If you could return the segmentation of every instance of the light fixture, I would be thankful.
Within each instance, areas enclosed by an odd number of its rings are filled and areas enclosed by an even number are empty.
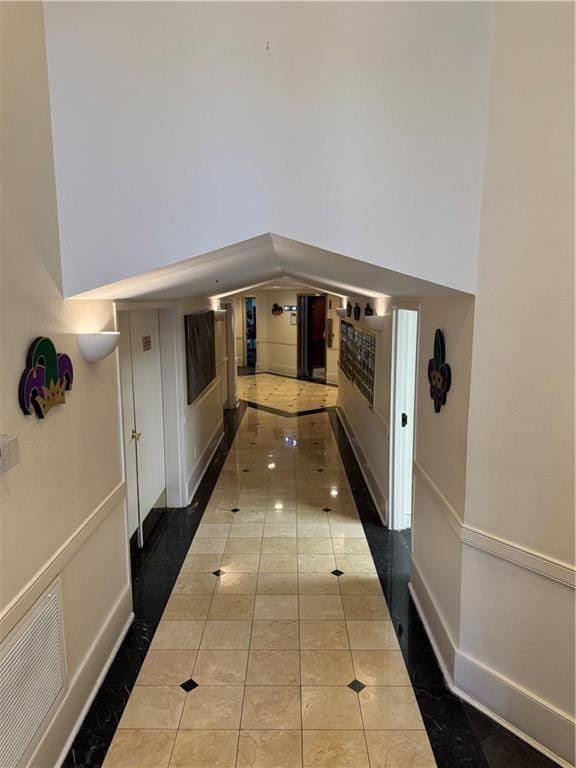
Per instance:
[[[120,333],[116,331],[103,331],[95,333],[83,333],[78,335],[78,345],[83,358],[87,362],[92,363],[107,357],[116,349],[119,341]]]
[[[386,320],[386,315],[373,315],[371,316],[365,316],[364,321],[369,329],[375,332],[381,332],[384,328]]]

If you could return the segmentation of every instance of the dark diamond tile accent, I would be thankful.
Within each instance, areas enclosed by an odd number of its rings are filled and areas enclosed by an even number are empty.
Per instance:
[[[187,692],[187,693],[195,689],[199,685],[191,678],[181,684],[180,686],[183,690]]]
[[[336,569],[331,572],[334,575],[338,577],[342,575],[343,575],[344,572],[338,569]]]
[[[230,510],[234,513],[236,513],[240,511],[240,508],[235,507]]]
[[[315,471],[319,472],[324,472],[324,469],[320,468]]]
[[[244,473],[246,473],[251,472],[249,471],[251,470],[246,468],[241,471]]]
[[[218,577],[224,574],[225,573],[223,570],[219,569],[215,571],[214,570],[213,575],[216,575],[214,576]]]
[[[326,512],[331,512],[332,510],[331,508],[327,507],[323,508],[323,511]]]
[[[356,679],[355,679],[349,683],[347,687],[358,693],[360,693],[366,686],[360,681]]]

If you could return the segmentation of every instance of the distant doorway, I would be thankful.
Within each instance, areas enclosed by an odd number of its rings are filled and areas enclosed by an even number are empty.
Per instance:
[[[247,297],[245,301],[245,366],[249,369],[255,369],[257,362],[257,339],[256,316],[256,299],[253,297]]]
[[[391,424],[390,501],[390,527],[399,530],[411,529],[412,512],[415,395],[418,334],[418,312],[414,310],[395,308],[393,314],[393,347]]]
[[[298,322],[297,353],[298,365],[297,370],[298,378],[322,383],[326,383],[326,296],[301,294],[298,298]]]

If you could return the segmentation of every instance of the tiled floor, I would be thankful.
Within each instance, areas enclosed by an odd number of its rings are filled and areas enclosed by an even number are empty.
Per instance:
[[[291,413],[300,412],[325,407],[331,407],[336,405],[338,389],[333,386],[318,384],[311,382],[288,378],[271,374],[262,373],[251,376],[242,376],[238,378],[238,395],[242,400]]]
[[[236,436],[167,604],[105,760],[105,768],[370,768],[415,766],[429,768],[436,765],[327,414],[287,418],[249,408]]]

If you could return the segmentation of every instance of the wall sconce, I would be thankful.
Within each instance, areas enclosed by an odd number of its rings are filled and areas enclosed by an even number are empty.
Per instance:
[[[105,358],[111,354],[117,347],[119,341],[120,333],[115,331],[103,331],[95,333],[84,333],[78,335],[78,345],[83,358],[87,362],[92,363]]]

